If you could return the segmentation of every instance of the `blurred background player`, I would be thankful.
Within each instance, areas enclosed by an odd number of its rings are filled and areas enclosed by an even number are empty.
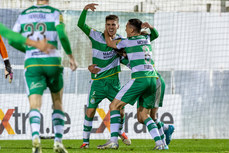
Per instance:
[[[120,89],[120,83],[118,74],[121,70],[120,65],[120,59],[116,52],[112,48],[108,47],[104,38],[104,34],[103,33],[92,28],[85,24],[86,16],[88,9],[91,9],[93,12],[96,8],[97,4],[92,3],[85,6],[80,16],[78,23],[78,27],[88,36],[92,43],[92,49],[93,57],[92,61],[94,65],[91,66],[97,66],[95,67],[101,70],[96,74],[91,73],[91,79],[90,83],[91,85],[89,95],[87,108],[84,120],[83,139],[83,143],[80,148],[89,148],[89,142],[93,119],[96,111],[96,109],[101,101],[106,98],[110,101],[113,100]],[[106,17],[105,29],[108,31],[109,35],[113,39],[117,39],[122,37],[115,33],[119,27],[119,18],[115,15],[110,15]],[[126,145],[130,145],[131,141],[128,138],[124,132],[121,132],[124,122],[124,110],[122,107],[121,112],[121,126],[118,135]]]
[[[27,89],[28,99],[29,97],[30,107],[29,118],[31,127],[32,135],[32,152],[37,153],[42,153],[41,144],[39,135],[40,129],[40,121],[41,119],[40,110],[42,102],[42,96],[44,91],[47,87],[50,89],[53,103],[53,108],[52,119],[54,130],[55,135],[54,144],[53,148],[55,152],[67,153],[67,151],[63,145],[62,140],[64,128],[64,117],[65,117],[62,104],[63,88],[63,67],[61,64],[61,54],[59,50],[54,49],[48,54],[43,53],[38,49],[28,46],[20,46],[20,44],[10,43],[14,47],[23,51],[25,50],[25,77]],[[74,71],[77,67],[75,60],[72,54],[71,47],[67,36],[65,32],[62,14],[59,10],[48,5],[50,0],[37,0],[37,5],[32,6],[22,12],[19,16],[14,26],[13,30],[20,33],[24,36],[33,40],[42,40],[47,39],[49,43],[57,48],[58,46],[57,36],[59,36],[60,41],[64,50],[68,56],[70,60],[70,68]]]
[[[12,43],[12,44],[16,44],[22,46],[24,50],[24,45],[32,46],[39,49],[41,51],[45,53],[49,53],[50,51],[51,50],[55,48],[53,45],[47,43],[46,39],[42,40],[35,41],[28,38],[24,37],[20,34],[11,30],[5,26],[1,23],[0,24],[0,35],[5,38],[9,40],[8,41]]]
[[[2,57],[4,61],[5,67],[5,77],[6,79],[9,75],[9,82],[11,83],[13,78],[13,74],[11,65],[9,60],[7,51],[1,36],[0,34],[0,52]]]

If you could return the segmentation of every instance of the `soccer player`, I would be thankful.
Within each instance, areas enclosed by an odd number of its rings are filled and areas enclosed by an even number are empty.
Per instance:
[[[89,142],[93,119],[96,111],[96,109],[101,101],[106,98],[110,101],[113,100],[120,89],[120,83],[118,74],[121,70],[120,65],[120,59],[116,52],[112,48],[107,46],[103,33],[99,31],[93,29],[86,24],[85,25],[86,15],[89,8],[93,11],[96,9],[97,4],[92,3],[85,6],[80,16],[78,23],[78,27],[88,36],[92,43],[92,51],[93,57],[92,62],[101,70],[96,74],[91,73],[91,88],[89,93],[88,100],[87,108],[84,120],[83,139],[83,143],[80,148],[89,148]],[[117,39],[122,37],[116,33],[119,26],[119,18],[115,15],[110,15],[106,17],[105,29],[108,31],[109,36],[113,39]],[[118,132],[118,135],[122,140],[125,144],[130,145],[131,143],[126,134],[121,132],[122,126],[121,126]],[[122,107],[121,112],[121,124],[124,125],[124,110]]]
[[[127,104],[135,105],[134,104],[138,98],[139,109],[137,109],[138,117],[138,122],[143,123],[147,126],[149,132],[156,144],[154,149],[159,150],[164,149],[164,145],[159,133],[157,126],[150,116],[150,111],[153,107],[155,102],[156,94],[156,87],[157,75],[155,69],[154,71],[152,56],[152,48],[150,42],[158,37],[158,33],[151,25],[147,23],[143,23],[138,19],[130,19],[127,24],[126,27],[127,38],[120,41],[112,40],[109,36],[107,32],[105,32],[105,36],[106,42],[108,46],[117,49],[125,48],[132,72],[131,77],[132,79],[125,85],[124,85],[110,105],[110,118],[111,138],[106,144],[98,146],[99,149],[104,149],[109,148],[116,149],[119,147],[117,134],[120,124],[120,109]],[[151,36],[145,35],[141,35],[141,31],[142,27],[149,28],[151,32]]]
[[[40,123],[41,117],[40,110],[42,102],[42,96],[44,91],[47,87],[50,89],[53,103],[52,124],[53,122],[55,136],[53,148],[55,152],[64,153],[68,152],[63,145],[62,140],[64,129],[64,122],[65,115],[62,104],[63,88],[63,67],[61,64],[61,52],[55,49],[48,54],[43,53],[39,50],[32,47],[26,46],[25,65],[25,79],[27,88],[27,92],[30,104],[30,108],[29,117],[32,134],[32,150],[34,153],[38,153],[42,152],[41,148],[41,144],[39,135],[40,129]],[[49,43],[53,45],[57,48],[58,44],[57,37],[58,35],[64,49],[70,60],[70,68],[74,71],[77,67],[74,57],[73,57],[69,41],[64,28],[63,18],[61,12],[57,9],[48,5],[50,0],[37,0],[37,5],[32,6],[22,12],[19,16],[17,20],[13,29],[14,31],[22,33],[22,35],[33,40],[40,40],[47,39]],[[13,46],[16,48],[21,48],[23,51],[23,46]]]
[[[9,82],[11,83],[13,78],[13,74],[11,65],[9,60],[7,51],[1,36],[0,34],[0,53],[4,61],[5,67],[5,77],[6,79],[9,75]]]
[[[20,34],[9,29],[1,23],[0,24],[0,35],[5,38],[13,44],[22,45],[22,46],[25,45],[32,46],[39,49],[41,51],[45,53],[49,53],[50,51],[51,50],[55,48],[53,45],[47,43],[46,40],[47,39],[35,41],[25,37],[21,36]]]

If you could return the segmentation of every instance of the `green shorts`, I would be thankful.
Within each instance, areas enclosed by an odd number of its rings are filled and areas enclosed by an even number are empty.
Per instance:
[[[165,89],[165,83],[163,78],[158,72],[157,74],[159,77],[159,79],[157,79],[157,83],[156,84],[157,88],[156,93],[156,97],[155,102],[153,108],[163,107],[161,106],[163,106],[163,102]],[[138,98],[137,109],[139,106],[139,100]]]
[[[25,70],[25,78],[27,94],[29,96],[33,94],[36,94],[43,95],[44,90],[48,87],[50,89],[51,93],[56,93],[60,91],[63,87],[63,67],[55,66],[37,66],[35,67],[29,67],[26,69]]]
[[[139,100],[139,105],[145,107],[143,108],[151,109],[155,105],[156,97],[156,86],[157,78],[155,77],[147,77],[145,78],[133,79],[129,81],[126,85],[124,85],[115,98],[124,102],[128,104],[134,105],[137,100]]]
[[[164,106],[163,105],[163,103],[165,88],[165,83],[163,78],[158,72],[157,74],[159,77],[159,79],[157,79],[157,85],[156,100],[154,108],[155,106],[155,108],[160,107]]]
[[[121,88],[119,79],[118,78],[116,79],[110,79],[92,80],[90,82],[90,89],[89,93],[88,100],[87,108],[97,108],[99,103],[104,99],[107,98],[111,103]]]

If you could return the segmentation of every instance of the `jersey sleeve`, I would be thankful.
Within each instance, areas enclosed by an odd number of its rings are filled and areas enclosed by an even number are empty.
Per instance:
[[[55,26],[56,26],[63,23],[64,22],[62,13],[61,12],[56,10],[54,13],[55,22]]]
[[[150,41],[152,41],[156,39],[156,37],[157,39],[159,35],[157,30],[154,28],[152,29],[150,29],[151,34],[150,35]]]
[[[7,41],[11,41],[16,43],[25,44],[26,42],[26,38],[22,36],[21,35],[21,34],[14,32],[6,27],[2,24],[0,22],[0,35],[5,38],[9,40]]]
[[[21,17],[20,14],[17,20],[14,25],[13,29],[11,29],[15,32],[21,33],[21,28],[20,19]]]
[[[118,40],[116,44],[117,49],[125,48],[126,46],[126,39],[120,39],[122,40]]]
[[[1,36],[0,37],[0,52],[3,59],[7,59],[8,58],[8,54],[5,46]]]
[[[87,10],[83,10],[79,18],[78,23],[79,24],[77,24],[80,29],[88,36],[89,36],[92,28],[90,27],[85,23],[86,21]]]

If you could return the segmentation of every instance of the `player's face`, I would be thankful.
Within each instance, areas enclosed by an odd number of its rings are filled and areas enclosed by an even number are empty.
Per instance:
[[[125,30],[127,34],[127,37],[130,37],[133,32],[134,29],[132,27],[129,23],[129,21],[126,25],[126,29]]]
[[[115,20],[109,20],[107,21],[106,22],[105,27],[110,37],[111,35],[111,37],[114,36],[116,34],[117,30],[119,27],[119,25],[117,21]]]

